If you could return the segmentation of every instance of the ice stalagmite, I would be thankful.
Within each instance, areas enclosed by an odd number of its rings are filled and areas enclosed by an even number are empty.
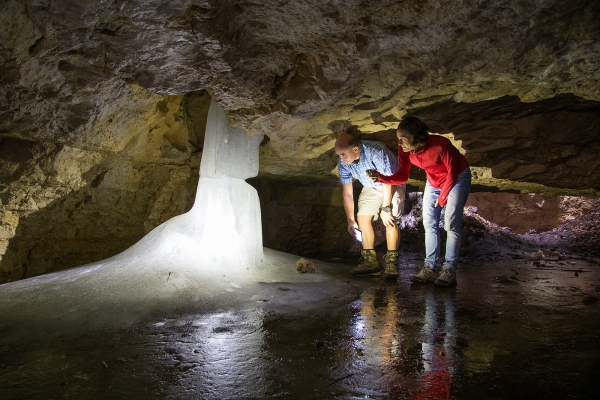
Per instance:
[[[241,129],[232,127],[229,123],[225,111],[213,101],[210,107],[207,122],[204,147],[201,161],[200,176],[194,205],[191,211],[183,215],[173,218],[157,228],[135,245],[120,255],[120,258],[131,257],[143,257],[155,262],[176,262],[191,269],[199,269],[207,274],[238,276],[249,270],[254,270],[262,265],[263,259],[262,234],[259,199],[255,189],[243,180],[258,175],[258,147],[263,137],[247,137]]]

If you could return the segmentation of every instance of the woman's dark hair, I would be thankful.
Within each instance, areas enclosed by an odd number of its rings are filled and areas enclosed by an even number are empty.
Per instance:
[[[401,121],[397,129],[400,130],[405,130],[413,136],[413,145],[420,147],[426,144],[429,137],[429,130],[426,124],[422,122],[419,118],[412,116],[405,116]]]

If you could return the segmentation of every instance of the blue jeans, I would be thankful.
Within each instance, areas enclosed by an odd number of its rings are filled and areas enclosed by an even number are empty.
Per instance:
[[[448,268],[455,272],[457,264],[461,243],[461,235],[464,207],[470,191],[471,183],[471,172],[469,167],[458,175],[456,183],[449,193],[444,215],[444,228],[447,234],[444,268]],[[441,192],[441,188],[435,188],[427,181],[425,188],[423,198],[423,221],[425,232],[425,241],[426,255],[424,264],[435,270],[436,268],[436,263],[440,256],[441,242],[439,224],[442,210],[441,206],[433,207]]]

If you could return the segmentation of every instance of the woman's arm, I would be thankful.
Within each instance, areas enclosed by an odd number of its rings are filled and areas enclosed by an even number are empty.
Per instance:
[[[400,184],[404,184],[409,180],[411,164],[410,160],[410,156],[408,152],[404,152],[400,146],[398,149],[398,169],[393,175],[389,176],[382,175],[378,172],[376,172],[376,176],[373,180],[380,183],[396,185]]]

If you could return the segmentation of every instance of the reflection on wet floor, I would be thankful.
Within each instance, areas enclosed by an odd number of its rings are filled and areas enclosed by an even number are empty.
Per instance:
[[[600,267],[579,260],[550,270],[517,261],[501,261],[461,267],[458,288],[437,288],[431,285],[410,285],[408,277],[417,267],[406,265],[398,282],[385,282],[376,277],[360,278],[349,277],[346,264],[317,264],[321,273],[332,277],[325,285],[264,283],[250,289],[246,301],[237,307],[202,314],[169,310],[149,321],[119,330],[79,332],[50,332],[45,339],[0,340],[0,399],[84,398],[89,399],[123,398],[138,399],[302,398],[459,399],[591,399],[600,398],[600,390],[596,383],[600,364],[600,304],[586,299],[600,286]],[[571,269],[586,271],[575,276]],[[306,307],[298,305],[298,299],[305,300]],[[349,290],[332,290],[338,286]]]

